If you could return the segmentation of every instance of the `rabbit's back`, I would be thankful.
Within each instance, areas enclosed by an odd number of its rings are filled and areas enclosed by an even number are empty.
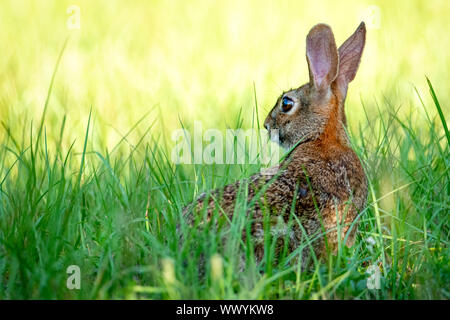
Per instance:
[[[240,211],[235,208],[240,196],[244,196],[248,205],[246,214],[251,221],[251,235],[254,241],[256,258],[261,261],[264,254],[264,215],[269,214],[271,236],[277,238],[276,252],[280,252],[285,246],[286,239],[288,240],[287,247],[291,253],[301,244],[309,243],[319,257],[325,250],[324,232],[326,234],[328,246],[335,251],[338,241],[338,224],[341,224],[341,239],[343,239],[360,210],[364,207],[367,195],[367,182],[359,160],[353,150],[347,147],[341,147],[330,153],[330,146],[323,150],[315,141],[298,146],[278,168],[256,174],[247,179],[230,184],[222,188],[200,195],[192,205],[185,208],[184,214],[189,224],[193,224],[193,218],[205,209],[207,220],[210,220],[214,212],[227,215],[231,221],[234,214]],[[347,245],[353,244],[356,229],[355,224],[347,237]],[[310,248],[304,248],[303,258],[309,256]],[[242,237],[246,239],[245,229]]]
[[[354,222],[359,212],[365,207],[367,195],[367,184],[366,177],[358,157],[351,148],[344,146],[338,146],[335,150],[329,145],[323,151],[316,141],[298,147],[287,161],[285,168],[268,188],[261,200],[272,215],[272,234],[281,237],[289,238],[289,251],[296,249],[300,244],[304,244],[303,258],[307,257],[310,251],[307,244],[311,245],[317,255],[321,256],[328,247],[332,251],[336,252],[339,241],[344,241],[349,247],[353,244],[358,225]],[[264,233],[262,223],[257,224],[255,232],[261,239]],[[255,211],[255,216],[261,219],[263,210],[259,208],[258,215]],[[293,208],[295,219],[290,218]],[[284,246],[284,241],[280,241],[280,245]]]

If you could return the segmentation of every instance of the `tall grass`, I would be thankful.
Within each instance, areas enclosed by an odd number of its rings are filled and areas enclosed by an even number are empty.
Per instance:
[[[170,151],[161,140],[153,135],[133,143],[123,137],[121,144],[127,144],[128,152],[102,151],[90,147],[92,126],[90,114],[87,122],[82,155],[72,150],[49,152],[44,121],[41,140],[31,134],[9,135],[0,148],[1,171],[0,198],[0,299],[31,298],[129,298],[172,299],[179,298],[318,299],[349,298],[372,299],[441,299],[449,297],[449,226],[448,215],[450,203],[449,166],[449,148],[444,117],[437,119],[425,116],[420,127],[410,117],[402,120],[398,117],[399,108],[391,107],[390,113],[368,118],[351,137],[369,177],[369,197],[367,209],[359,215],[359,232],[353,248],[341,248],[336,256],[330,255],[328,261],[316,261],[311,269],[301,271],[301,265],[288,263],[306,244],[293,253],[286,252],[276,261],[272,245],[277,241],[268,232],[265,241],[266,254],[261,264],[256,263],[253,254],[253,240],[242,241],[241,236],[251,219],[246,215],[247,205],[244,194],[231,221],[220,218],[219,209],[208,228],[200,215],[193,228],[185,225],[177,232],[181,209],[201,191],[222,185],[247,176],[260,168],[254,165],[174,165],[170,160]],[[66,267],[77,264],[81,269],[82,281],[81,290],[69,290],[66,286]],[[381,289],[375,290],[367,289],[368,267],[378,265],[381,272]],[[427,116],[433,108],[441,108],[430,83],[435,105],[422,105]],[[245,257],[245,266],[240,263],[240,256]],[[60,129],[64,135],[64,118]]]

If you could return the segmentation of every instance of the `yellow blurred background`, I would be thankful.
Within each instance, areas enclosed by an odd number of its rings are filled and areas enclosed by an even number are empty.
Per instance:
[[[135,133],[137,139],[156,119],[152,134],[165,136],[170,142],[170,131],[180,127],[179,119],[188,124],[196,120],[202,121],[204,129],[233,127],[241,107],[245,126],[250,126],[254,103],[254,86],[259,106],[258,118],[262,121],[282,91],[301,85],[308,80],[305,52],[305,37],[311,27],[318,22],[328,23],[333,29],[338,47],[355,29],[361,20],[365,20],[368,28],[367,43],[357,77],[350,87],[347,103],[347,113],[350,126],[355,129],[365,118],[361,100],[365,103],[369,112],[375,111],[376,102],[381,109],[400,105],[402,114],[423,113],[414,90],[415,85],[426,102],[430,100],[424,75],[430,77],[447,117],[449,93],[449,60],[450,0],[345,1],[160,1],[66,0],[51,1],[1,0],[0,5],[0,121],[18,135],[33,122],[33,129],[39,125],[54,66],[65,39],[70,35],[56,78],[48,109],[45,127],[50,148],[58,139],[63,116],[67,115],[64,145],[69,145],[76,139],[75,150],[81,150],[89,112],[92,106],[94,125],[93,133],[103,147],[111,148],[140,118],[149,113]],[[0,142],[5,136],[5,129],[0,131]],[[430,114],[436,113],[430,103]],[[79,15],[72,8],[79,8]]]

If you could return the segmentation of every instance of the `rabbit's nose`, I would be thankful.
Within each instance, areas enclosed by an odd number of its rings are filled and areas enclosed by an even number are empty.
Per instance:
[[[268,132],[269,130],[270,132],[270,125],[267,123],[265,123],[264,126]]]

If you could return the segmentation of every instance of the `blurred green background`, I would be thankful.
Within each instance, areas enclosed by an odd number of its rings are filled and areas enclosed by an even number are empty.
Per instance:
[[[424,99],[429,99],[424,75],[430,77],[447,116],[450,93],[448,87],[449,58],[450,2],[445,0],[422,1],[418,0],[382,1],[168,1],[47,1],[1,0],[0,8],[0,121],[16,135],[32,125],[38,127],[55,63],[67,36],[71,35],[58,70],[44,125],[50,149],[58,139],[62,120],[66,114],[66,130],[63,143],[66,147],[76,140],[75,150],[81,150],[89,111],[92,106],[94,123],[93,132],[95,144],[103,148],[114,146],[131,126],[147,113],[146,124],[157,121],[151,132],[163,135],[170,141],[170,131],[180,127],[179,118],[188,124],[196,120],[203,121],[203,128],[222,128],[234,126],[233,120],[241,107],[244,117],[244,126],[249,126],[254,106],[254,86],[260,109],[258,116],[262,121],[281,92],[306,82],[308,78],[305,57],[305,36],[314,23],[325,22],[332,26],[338,46],[352,33],[362,19],[368,26],[367,43],[358,75],[351,85],[347,102],[347,114],[351,128],[355,128],[364,116],[361,100],[374,106],[387,98],[390,104],[380,103],[379,107],[401,106],[400,114],[421,113],[414,85]],[[80,8],[80,29],[68,30],[74,14],[66,11],[73,4]],[[133,133],[139,138],[146,129],[144,125]],[[0,129],[0,139],[5,139],[5,131]],[[367,112],[377,112],[374,107]]]

